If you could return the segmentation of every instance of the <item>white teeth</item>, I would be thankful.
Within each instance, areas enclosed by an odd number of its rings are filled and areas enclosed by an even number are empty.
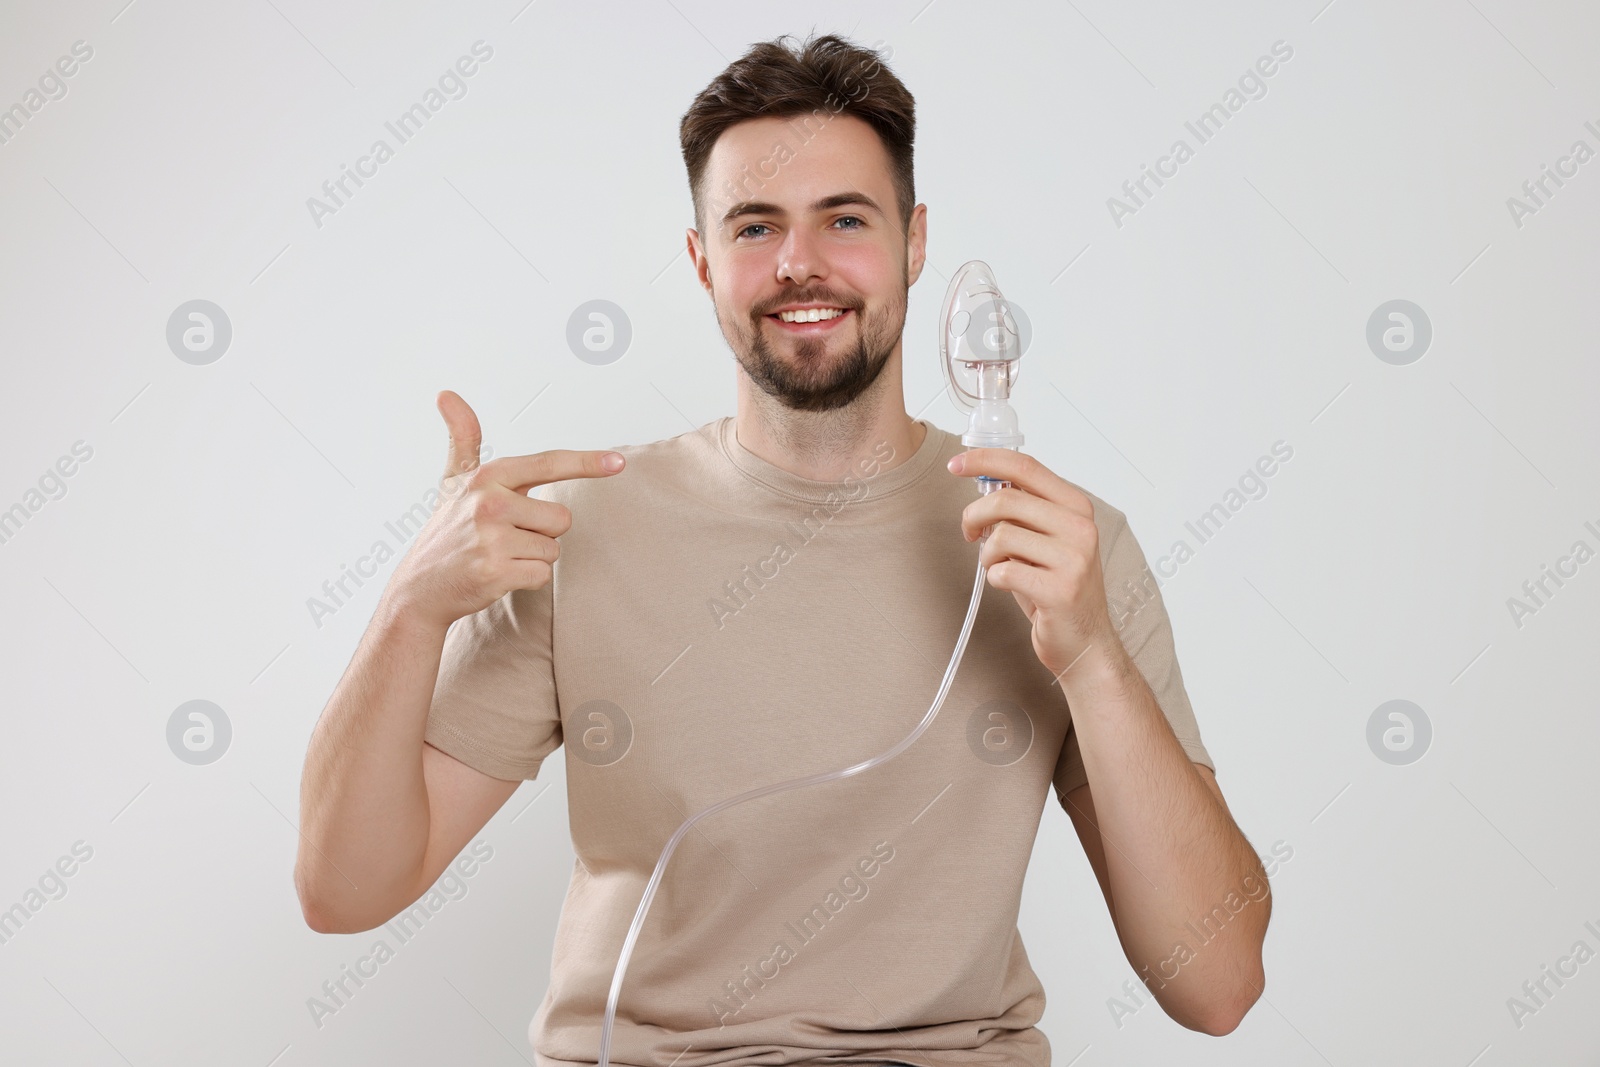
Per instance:
[[[784,322],[812,322],[828,320],[842,315],[845,311],[835,308],[820,308],[795,311],[780,311],[777,316]]]

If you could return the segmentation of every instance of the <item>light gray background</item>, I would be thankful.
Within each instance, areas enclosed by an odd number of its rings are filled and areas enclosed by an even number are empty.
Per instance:
[[[320,936],[303,926],[291,882],[300,771],[309,733],[362,632],[391,564],[319,629],[306,603],[436,482],[447,443],[432,397],[451,387],[476,407],[495,455],[654,441],[733,411],[733,364],[682,247],[691,215],[676,126],[695,92],[753,41],[816,28],[883,43],[918,102],[917,193],[929,208],[929,268],[912,292],[906,334],[908,409],[958,431],[934,358],[936,306],[955,267],[982,257],[1035,328],[1016,399],[1031,453],[1123,509],[1153,563],[1279,439],[1294,456],[1164,587],[1189,692],[1236,818],[1259,852],[1292,847],[1276,874],[1265,997],[1226,1040],[1185,1032],[1152,1003],[1117,1025],[1108,1004],[1131,975],[1067,817],[1050,798],[1025,892],[1021,931],[1050,997],[1042,1024],[1059,1064],[1591,1064],[1600,1043],[1600,962],[1590,962],[1519,1028],[1506,1002],[1600,923],[1600,868],[1594,842],[1598,562],[1590,562],[1519,628],[1506,601],[1600,524],[1594,323],[1600,160],[1593,160],[1519,227],[1506,201],[1600,124],[1596,10],[1580,2],[1004,3],[794,4],[643,0],[627,3],[318,4],[304,0],[4,4],[0,106],[12,105],[79,39],[94,55],[0,152],[0,349],[6,362],[0,508],[11,508],[80,439],[94,454],[0,549],[6,698],[0,908],[12,906],[79,840],[94,854],[0,950],[6,1062],[97,1064],[531,1063],[524,1031],[546,988],[550,946],[572,863],[559,757],[482,831],[494,859],[335,1016],[314,1025],[306,1001],[372,945],[374,935]],[[320,229],[305,204],[480,38],[495,50],[468,86]],[[1133,217],[1115,226],[1106,204],[1281,39],[1295,50],[1266,86]],[[580,362],[564,341],[568,315],[591,298],[615,301],[632,322],[630,350],[606,367]],[[216,302],[232,321],[232,347],[210,366],[180,362],[164,340],[172,310],[194,298]],[[1393,298],[1423,307],[1435,336],[1420,361],[1394,367],[1367,348],[1368,315]],[[1424,759],[1393,767],[1367,747],[1367,719],[1389,699],[1415,701],[1434,726]],[[223,759],[195,767],[167,748],[168,717],[195,698],[223,707],[234,733]]]

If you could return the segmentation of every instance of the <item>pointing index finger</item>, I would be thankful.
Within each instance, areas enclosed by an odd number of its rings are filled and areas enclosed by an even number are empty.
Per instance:
[[[535,486],[568,479],[608,477],[623,469],[625,461],[621,454],[611,450],[578,450],[555,449],[536,453],[499,458],[483,465],[484,476],[521,493]],[[601,460],[610,460],[616,469],[608,469]]]

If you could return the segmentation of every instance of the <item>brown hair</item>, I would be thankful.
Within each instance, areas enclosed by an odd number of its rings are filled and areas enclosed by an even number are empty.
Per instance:
[[[913,172],[915,101],[904,85],[883,63],[893,52],[860,47],[834,34],[807,39],[798,50],[784,45],[791,35],[756,44],[730,65],[698,95],[680,122],[680,140],[694,206],[696,229],[703,233],[702,202],[705,169],[714,145],[724,131],[739,122],[760,117],[814,116],[821,126],[843,112],[871,124],[887,151],[903,231],[908,228],[915,203]],[[806,141],[815,133],[809,121],[803,124]]]

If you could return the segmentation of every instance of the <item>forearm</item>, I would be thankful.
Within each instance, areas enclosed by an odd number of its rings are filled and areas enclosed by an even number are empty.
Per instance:
[[[425,726],[440,663],[446,629],[419,620],[386,591],[347,669],[336,688],[310,739],[301,788],[301,836],[294,878],[309,922],[337,929],[372,927],[408,903],[421,872],[429,837],[429,806],[422,765]]]
[[[1268,882],[1257,855],[1181,746],[1144,679],[1115,637],[1091,650],[1062,677],[1092,795],[1095,816],[1104,849],[1116,925],[1126,955],[1168,1014],[1187,1026],[1204,1030],[1241,1013],[1259,996],[1263,983],[1261,951],[1270,912]]]

